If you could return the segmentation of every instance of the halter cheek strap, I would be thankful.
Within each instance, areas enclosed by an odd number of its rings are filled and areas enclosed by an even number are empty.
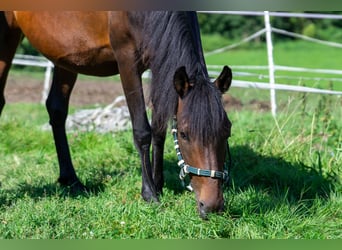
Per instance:
[[[185,163],[185,162],[182,156],[178,142],[177,129],[177,122],[176,118],[173,119],[172,128],[172,133],[174,141],[175,148],[178,160],[178,165],[180,168],[179,178],[180,178],[183,184],[184,184],[184,180],[187,175],[189,174],[193,174],[199,176],[221,179],[222,179],[224,183],[228,184],[231,165],[231,159],[228,142],[227,141],[226,157],[224,165],[224,171],[208,170],[202,169],[191,166]],[[192,192],[192,188],[190,184],[186,187]]]

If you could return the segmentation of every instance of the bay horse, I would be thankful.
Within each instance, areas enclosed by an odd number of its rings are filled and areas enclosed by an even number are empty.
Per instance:
[[[71,158],[65,128],[65,123],[68,111],[69,99],[78,73],[97,76],[108,76],[120,74],[122,85],[131,117],[134,142],[141,159],[142,179],[141,195],[147,202],[158,202],[164,182],[163,171],[163,157],[164,145],[168,123],[173,120],[177,121],[174,131],[177,152],[182,175],[189,174],[197,202],[197,207],[201,217],[205,219],[208,213],[223,211],[224,203],[222,186],[227,176],[224,167],[227,150],[227,140],[230,135],[231,124],[221,102],[221,95],[230,88],[232,76],[230,68],[226,66],[215,81],[211,83],[205,64],[196,12],[130,12],[118,11],[82,12],[76,11],[42,12],[6,11],[0,13],[0,113],[5,105],[4,90],[8,73],[17,47],[25,36],[37,50],[54,63],[54,73],[50,91],[46,102],[46,106],[52,128],[59,165],[59,183],[77,189],[85,188],[77,177]],[[152,71],[150,98],[152,105],[152,120],[150,125],[147,116],[141,77],[143,72],[148,69]]]

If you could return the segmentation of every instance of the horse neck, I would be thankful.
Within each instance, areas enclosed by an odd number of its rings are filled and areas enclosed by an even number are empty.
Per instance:
[[[208,75],[203,55],[200,39],[196,13],[182,12],[140,12],[135,14],[135,23],[142,25],[143,49],[147,55],[148,63],[147,67],[151,69],[152,73],[152,80],[150,96],[153,106],[154,117],[159,127],[155,129],[166,130],[168,121],[172,119],[176,111],[178,102],[178,96],[174,88],[173,79],[176,69],[184,65],[190,78],[208,78]]]

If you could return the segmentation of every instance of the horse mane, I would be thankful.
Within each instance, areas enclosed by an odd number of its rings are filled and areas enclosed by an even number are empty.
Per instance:
[[[202,48],[196,12],[137,12],[135,18],[143,27],[143,42],[142,46],[148,54],[148,65],[152,72],[152,81],[149,98],[153,106],[153,116],[156,121],[154,129],[165,130],[169,122],[173,117],[177,109],[178,95],[174,88],[173,81],[174,73],[179,67],[184,66],[194,86],[187,97],[184,113],[189,121],[189,131],[193,136],[198,136],[204,141],[208,141],[210,137],[216,138],[218,133],[222,130],[221,126],[225,115],[221,101],[221,95],[209,78],[205,64]]]

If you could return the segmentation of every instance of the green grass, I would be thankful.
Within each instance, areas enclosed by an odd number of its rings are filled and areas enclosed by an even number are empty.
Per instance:
[[[117,134],[76,133],[68,134],[75,167],[80,179],[91,189],[88,193],[73,195],[55,183],[58,176],[58,167],[51,133],[40,131],[40,126],[48,120],[44,106],[32,104],[12,104],[5,107],[0,122],[0,238],[79,239],[106,238],[183,238],[204,239],[213,238],[246,239],[294,238],[317,239],[342,238],[342,215],[341,178],[342,154],[341,121],[341,98],[309,95],[301,98],[293,98],[283,106],[275,120],[268,112],[257,112],[249,109],[237,110],[229,109],[229,116],[233,123],[232,137],[230,142],[233,159],[232,186],[225,190],[224,195],[227,202],[227,210],[221,215],[211,215],[209,221],[202,221],[197,214],[194,193],[184,192],[178,179],[178,168],[170,134],[167,139],[165,157],[165,174],[166,182],[160,205],[146,203],[140,198],[141,178],[138,155],[133,145],[131,131],[122,132]]]

